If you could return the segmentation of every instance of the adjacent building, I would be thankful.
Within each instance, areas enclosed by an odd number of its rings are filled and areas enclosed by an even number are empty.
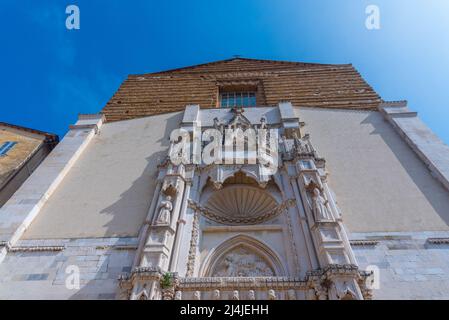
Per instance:
[[[449,299],[449,148],[409,109],[405,101],[384,101],[366,82],[352,65],[318,64],[236,58],[173,70],[129,76],[99,114],[81,115],[60,143],[0,210],[0,299],[191,299],[195,300],[258,299],[316,300],[335,299]],[[195,157],[199,150],[205,150],[213,140],[219,152],[213,163]],[[238,138],[226,140],[226,132],[242,132],[244,146],[254,145],[256,150],[238,151]],[[257,139],[265,133],[267,140]]]
[[[6,123],[0,121],[0,207],[4,204],[21,185],[32,173],[43,160],[51,151],[58,142],[58,137],[57,135]]]

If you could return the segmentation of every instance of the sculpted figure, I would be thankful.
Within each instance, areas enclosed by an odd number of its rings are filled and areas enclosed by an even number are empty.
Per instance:
[[[219,131],[222,135],[224,134],[223,125],[222,125],[217,117],[216,117],[213,119],[214,123],[214,128]]]
[[[216,289],[215,289],[213,293],[213,300],[220,300],[220,290]]]
[[[301,139],[299,138],[297,133],[295,132],[294,131],[293,136],[294,146],[297,153],[301,153],[305,151],[304,149],[304,145]]]
[[[272,289],[271,288],[268,292],[268,299],[271,300],[276,300],[277,298],[276,299],[276,294],[274,290]]]
[[[200,291],[195,291],[194,294],[194,299],[192,300],[201,300],[201,295]]]
[[[182,292],[180,291],[176,291],[175,295],[174,300],[181,300],[182,298]]]
[[[232,300],[239,300],[239,292],[236,290],[234,290],[233,293]]]
[[[266,119],[264,115],[263,117],[261,117],[260,121],[261,125],[260,123],[260,129],[267,129]]]
[[[159,214],[157,220],[157,224],[170,224],[171,214],[173,207],[171,200],[171,196],[167,196],[165,200],[162,201],[159,208],[160,208]]]
[[[255,294],[254,290],[249,290],[248,295],[248,300],[255,300]]]
[[[332,217],[327,207],[327,200],[326,200],[321,196],[321,192],[318,188],[314,188],[313,192],[312,201],[313,203],[312,208],[314,216],[316,221],[327,220],[332,220]]]

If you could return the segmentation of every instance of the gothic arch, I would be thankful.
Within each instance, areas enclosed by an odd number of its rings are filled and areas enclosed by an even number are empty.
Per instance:
[[[200,270],[200,275],[204,277],[209,277],[213,275],[213,273],[217,271],[218,264],[222,261],[225,256],[237,249],[243,248],[257,257],[266,264],[266,266],[270,268],[272,272],[272,276],[285,276],[286,274],[285,270],[278,255],[266,244],[261,241],[246,235],[241,234],[232,237],[224,241],[210,252],[202,264]]]

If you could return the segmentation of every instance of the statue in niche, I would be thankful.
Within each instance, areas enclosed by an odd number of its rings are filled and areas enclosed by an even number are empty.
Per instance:
[[[167,196],[165,200],[161,201],[159,214],[156,223],[166,225],[170,224],[171,216],[171,212],[173,208],[173,206],[171,200],[171,196]]]
[[[249,290],[248,295],[248,300],[255,300],[255,294],[254,290]]]
[[[212,276],[225,277],[243,277],[266,276],[273,276],[274,272],[267,262],[257,255],[244,248],[238,248],[226,254],[217,264],[214,271],[212,272]]]
[[[271,288],[268,292],[268,300],[275,300],[277,299],[275,291],[272,289]]]
[[[285,135],[281,135],[281,138],[279,140],[279,150],[284,153],[286,154],[289,153],[287,141],[287,139]]]
[[[235,290],[233,291],[232,300],[239,300],[239,291]]]
[[[328,202],[328,201],[323,198],[319,189],[314,187],[313,191],[312,200],[312,210],[316,221],[328,220],[332,220],[332,217],[327,206]]]
[[[174,300],[182,300],[182,292],[180,291],[176,291],[175,295]]]

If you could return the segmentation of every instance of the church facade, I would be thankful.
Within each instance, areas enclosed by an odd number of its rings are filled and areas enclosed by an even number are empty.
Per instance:
[[[424,125],[404,101],[385,102],[364,80],[352,65],[329,65],[237,58],[156,73],[129,76],[99,114],[81,115],[61,142],[0,210],[0,299],[249,300],[449,299],[449,148]]]

